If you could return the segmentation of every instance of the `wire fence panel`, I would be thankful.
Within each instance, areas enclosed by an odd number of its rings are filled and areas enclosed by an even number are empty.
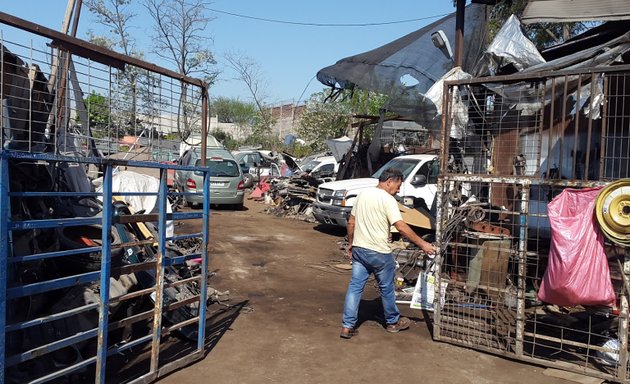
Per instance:
[[[28,22],[0,13],[0,87],[2,134],[0,162],[0,383],[89,382],[149,382],[204,356],[207,297],[207,253],[209,237],[209,175],[206,167],[177,165],[174,161],[191,146],[203,153],[206,116],[207,84],[133,58],[124,56]],[[203,180],[194,192],[179,193],[172,188],[172,177],[176,171],[193,171]],[[173,212],[169,202],[194,194],[204,203],[201,211]],[[194,226],[174,226],[174,221],[196,221]]]
[[[628,108],[630,97],[627,81],[630,71],[627,65],[600,71],[575,71],[544,75],[478,79],[448,83],[442,136],[441,175],[438,186],[437,233],[441,251],[438,259],[440,284],[448,284],[439,306],[436,298],[435,339],[619,382],[628,382],[627,321],[628,265],[623,248],[607,242],[604,246],[610,277],[605,276],[616,296],[615,302],[608,305],[579,304],[565,305],[544,302],[539,298],[542,282],[549,267],[552,232],[548,210],[549,203],[567,188],[580,190],[607,185],[610,181],[630,177]]]
[[[199,145],[202,123],[202,109],[204,88],[170,76],[133,65],[112,61],[108,64],[65,51],[49,48],[49,39],[33,35],[29,45],[7,39],[4,32],[0,44],[3,50],[2,75],[2,110],[4,145],[6,149],[35,153],[78,154],[76,155],[147,161],[170,161],[179,158],[181,138],[192,145]]]

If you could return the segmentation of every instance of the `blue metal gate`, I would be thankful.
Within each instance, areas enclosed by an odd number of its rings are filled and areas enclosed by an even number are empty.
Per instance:
[[[175,158],[179,141],[165,140],[162,132],[197,132],[206,137],[207,84],[131,57],[127,57],[0,12],[0,48],[3,54],[0,69],[0,116],[3,147],[0,151],[0,383],[91,382],[149,382],[204,356],[209,228],[209,176],[206,166],[190,167],[159,161]],[[132,169],[139,175],[157,175],[156,188],[148,190],[117,190],[114,183],[119,171]],[[169,185],[173,172],[190,171],[203,176],[203,184],[193,193],[179,193]],[[170,202],[189,194],[202,195],[204,204],[200,211],[170,212]],[[133,86],[142,87],[144,98],[131,108],[125,71],[133,67],[136,78]],[[123,201],[135,198],[151,198],[156,200],[152,212],[135,212]],[[106,106],[98,121],[94,121],[95,100]],[[36,47],[52,43],[57,48],[51,60],[50,52]],[[26,37],[30,44],[4,39],[6,35]],[[100,187],[78,185],[99,176]],[[186,249],[178,245],[185,241],[196,246]],[[201,142],[201,153],[205,153],[205,142]],[[136,138],[125,143],[123,136]]]

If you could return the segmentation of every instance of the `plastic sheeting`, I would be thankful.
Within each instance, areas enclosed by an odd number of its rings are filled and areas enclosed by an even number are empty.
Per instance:
[[[607,258],[604,249],[604,237],[596,222],[594,215],[594,206],[601,187],[578,190],[579,189],[566,189],[548,204],[548,214],[552,230],[552,234],[548,265],[538,295],[540,301],[565,306],[588,305],[612,305],[615,301],[615,294],[611,281]]]
[[[452,124],[450,134],[451,138],[461,139],[466,135],[465,131],[468,121],[468,113],[467,108],[461,99],[461,95],[456,86],[451,98],[452,104],[449,109],[451,115],[449,120]],[[436,120],[440,120],[439,116],[443,110],[442,105],[443,97],[444,81],[471,79],[471,75],[465,72],[460,67],[455,67],[448,72],[428,90],[425,96],[431,100],[435,105],[438,112],[438,116],[436,116]],[[433,132],[434,136],[438,137],[439,132]]]
[[[542,53],[554,59],[546,62],[542,62],[523,68],[520,73],[527,74],[533,74],[566,69],[573,70],[611,65],[624,63],[624,54],[630,50],[630,32],[628,32],[625,23],[597,27],[560,45],[547,49]],[[525,115],[533,115],[550,103],[552,98],[557,98],[563,91],[565,81],[568,90],[573,93],[576,99],[578,84],[578,75],[555,78],[556,95],[550,93],[552,79],[547,80],[543,87],[533,87],[530,81],[512,84],[497,84],[489,83],[484,86],[502,96],[505,103],[513,103],[514,108],[521,111]],[[600,112],[603,101],[603,94],[600,83],[595,85],[591,96],[591,83],[582,78],[580,100],[575,100],[587,116],[591,115],[595,119],[600,118]],[[522,58],[517,59],[523,63],[532,61],[526,58],[531,54],[524,54]],[[539,95],[540,89],[548,90],[542,102]],[[517,23],[516,17],[512,22]],[[515,24],[512,29],[517,29]],[[517,32],[520,33],[520,25]]]
[[[536,47],[523,33],[521,27],[521,23],[515,15],[511,15],[497,34],[492,42],[488,47],[486,51],[492,61],[489,65],[490,69],[493,74],[500,68],[508,64],[512,64],[519,71],[532,66],[546,62]]]
[[[352,145],[353,140],[346,136],[344,136],[339,138],[326,140],[326,143],[332,154],[337,162],[342,161],[344,156],[350,149]]]
[[[160,181],[155,177],[131,171],[122,171],[112,175],[112,192],[148,192],[157,193],[159,190]],[[151,213],[156,209],[157,195],[153,196],[122,196],[122,198],[134,212],[143,211],[146,213]],[[174,234],[174,225],[173,221],[167,221],[166,226],[166,236],[171,238]],[[102,192],[102,178],[98,178],[93,181],[98,192]],[[172,213],[172,206],[167,201],[167,213]]]
[[[521,73],[531,73],[548,72],[565,69],[576,70],[582,68],[587,68],[610,65],[614,63],[624,64],[623,56],[630,48],[630,33],[628,29],[630,22],[610,22],[591,29],[560,44],[550,47],[539,53],[535,46],[522,32],[521,25],[517,17],[512,16],[499,32],[486,51],[494,57],[495,62],[499,59],[505,62],[511,62]],[[474,73],[478,76],[486,76],[492,73]],[[504,63],[495,63],[500,66]]]

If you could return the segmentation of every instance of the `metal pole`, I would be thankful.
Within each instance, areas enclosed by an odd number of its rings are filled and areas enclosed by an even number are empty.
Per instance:
[[[59,66],[59,56],[62,52],[57,48],[57,53],[53,58],[53,62],[51,66],[51,72],[49,76],[49,80],[48,85],[49,92],[53,92],[55,88],[56,79]],[[75,5],[74,0],[69,0],[67,4],[66,12],[63,20],[61,29],[61,33],[65,34],[69,31],[70,22]]]
[[[455,66],[462,67],[463,62],[464,42],[465,0],[457,0],[456,9],[456,25],[455,44],[454,61]]]
[[[620,313],[618,326],[619,352],[617,372],[617,378],[621,380],[626,380],[628,361],[628,319],[629,313],[628,296],[625,289],[622,289],[619,298]],[[630,273],[630,252],[626,248],[623,253],[623,266],[621,272],[624,276],[628,276]]]
[[[71,36],[76,37],[77,30],[78,28],[78,24],[80,17],[82,5],[82,0],[78,0],[76,4],[76,8],[74,12],[72,28],[71,29]]]
[[[201,269],[201,287],[199,309],[199,320],[198,343],[197,347],[198,351],[203,351],[205,344],[206,307],[207,307],[207,274],[209,254],[209,244],[210,214],[210,177],[209,172],[204,172],[204,182],[203,197],[204,201],[203,206],[203,231],[202,235],[203,239],[202,248],[203,253],[201,257],[202,258]]]
[[[524,349],[525,315],[525,297],[527,270],[527,226],[530,183],[523,181],[521,185],[521,202],[519,222],[518,261],[517,301],[516,326],[516,332],[515,353],[518,358],[522,357]]]
[[[202,138],[201,149],[201,166],[205,167],[206,163],[207,151],[207,143],[208,129],[207,122],[208,124],[207,113],[208,106],[207,103],[208,95],[208,91],[207,87],[202,87],[202,105],[201,128],[201,134]]]
[[[102,232],[101,264],[100,283],[99,325],[98,329],[97,346],[96,378],[95,380],[96,384],[105,383],[105,378],[108,341],[108,326],[109,306],[111,259],[111,242],[112,214],[112,183],[113,165],[109,162],[105,164],[103,180],[103,191]]]
[[[10,214],[9,209],[10,205],[9,192],[9,166],[7,157],[3,154],[0,159],[0,384],[5,382],[4,377],[6,336],[5,331],[7,310],[6,291],[8,282],[7,277],[7,262],[9,255],[9,224]]]
[[[434,310],[433,333],[433,339],[437,341],[441,340],[441,307],[442,259],[447,257],[446,254],[448,244],[443,243],[443,225],[446,221],[448,213],[447,207],[443,205],[445,192],[444,188],[445,182],[445,169],[440,169],[437,186],[437,192],[435,197],[437,200],[436,204],[437,208],[436,219],[436,245],[438,252],[435,257],[436,282],[434,296]],[[446,151],[443,147],[441,152],[442,157]]]
[[[167,170],[161,167],[160,172],[160,183],[158,195],[159,218],[158,223],[158,237],[159,235],[158,246],[155,285],[155,297],[152,345],[150,363],[150,377],[154,377],[158,374],[159,362],[160,342],[162,330],[162,322],[164,294],[164,277],[166,246],[166,218],[167,214],[166,210],[167,192]]]

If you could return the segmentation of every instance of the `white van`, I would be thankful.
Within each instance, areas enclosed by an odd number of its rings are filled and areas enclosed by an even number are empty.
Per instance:
[[[412,201],[416,199],[423,199],[427,207],[431,207],[436,194],[439,165],[436,155],[407,155],[396,157],[384,165],[369,178],[364,178],[334,181],[321,184],[317,191],[317,200],[313,206],[313,214],[320,223],[346,227],[348,217],[358,193],[367,188],[374,187],[378,184],[378,178],[383,171],[388,168],[394,168],[400,170],[403,175],[403,182],[398,193],[402,201]]]

